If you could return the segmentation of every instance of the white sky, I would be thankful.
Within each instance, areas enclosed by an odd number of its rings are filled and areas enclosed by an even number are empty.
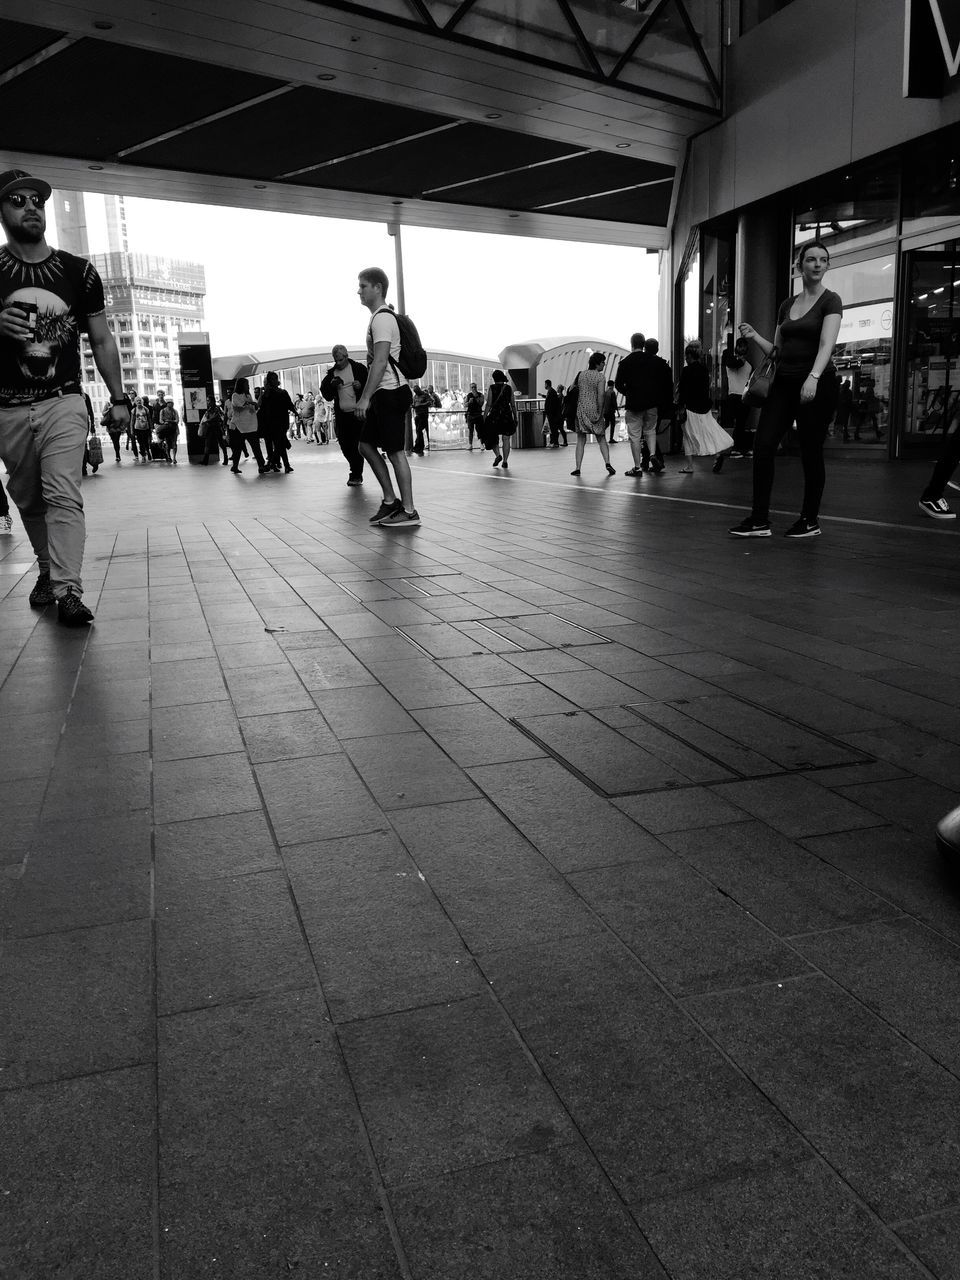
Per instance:
[[[129,198],[125,199],[130,250],[200,261],[206,269],[205,321],[214,355],[280,348],[362,344],[368,314],[355,297],[359,269],[379,265],[395,280],[394,243],[382,224]],[[639,249],[406,227],[402,231],[406,305],[426,347],[491,358],[512,342],[563,335],[585,335],[628,346],[631,332],[657,335],[658,257]],[[90,252],[106,251],[105,221],[94,213],[98,200],[88,200]]]

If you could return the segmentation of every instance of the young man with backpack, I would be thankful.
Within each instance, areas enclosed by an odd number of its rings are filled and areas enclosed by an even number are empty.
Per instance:
[[[384,500],[370,522],[388,528],[415,527],[421,523],[413,500],[411,469],[404,451],[406,418],[412,403],[412,393],[406,379],[421,376],[426,367],[426,359],[415,328],[407,317],[397,315],[385,302],[390,281],[382,269],[374,267],[362,271],[358,278],[358,297],[371,314],[366,336],[369,372],[354,413],[361,422],[360,448],[381,486]],[[398,499],[387,462],[393,470],[400,495]],[[381,448],[388,461],[381,456]]]

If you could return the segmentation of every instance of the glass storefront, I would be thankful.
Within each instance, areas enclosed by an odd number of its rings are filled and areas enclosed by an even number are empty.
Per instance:
[[[909,448],[938,444],[947,432],[957,429],[960,412],[960,241],[954,240],[912,251],[908,256],[906,275],[908,286],[906,329],[905,410],[902,443]]]

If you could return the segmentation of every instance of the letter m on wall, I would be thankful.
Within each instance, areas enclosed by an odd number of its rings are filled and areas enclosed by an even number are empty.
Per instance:
[[[955,0],[905,0],[904,56],[903,69],[903,97],[928,98],[943,97],[948,81],[960,74],[960,8]]]

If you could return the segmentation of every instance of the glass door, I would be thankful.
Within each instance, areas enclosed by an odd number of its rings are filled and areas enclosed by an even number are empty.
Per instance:
[[[909,256],[906,271],[908,285],[906,346],[905,407],[902,443],[906,450],[939,448],[945,433],[957,429],[960,413],[960,241],[951,241],[913,251]]]

